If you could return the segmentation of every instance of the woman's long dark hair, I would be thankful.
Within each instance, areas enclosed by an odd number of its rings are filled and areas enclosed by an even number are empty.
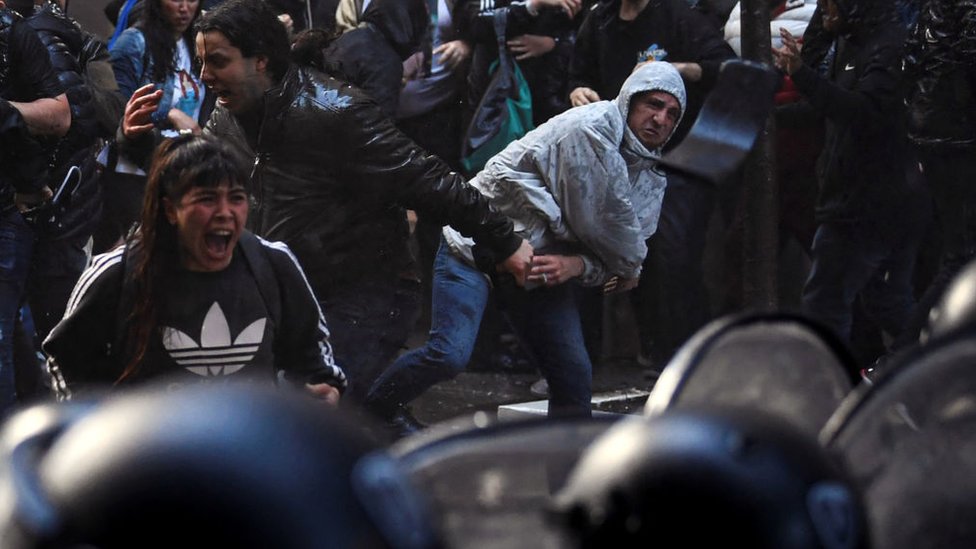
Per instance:
[[[177,204],[190,189],[197,187],[216,187],[226,183],[249,188],[249,179],[244,160],[236,151],[209,136],[182,136],[162,142],[154,154],[146,187],[140,228],[128,239],[127,259],[134,261],[128,283],[133,289],[133,310],[127,318],[127,335],[121,355],[129,358],[117,383],[134,377],[153,373],[154,365],[143,363],[152,333],[158,331],[156,301],[159,281],[165,268],[180,265],[177,228],[167,220],[163,199],[168,198],[172,204]]]
[[[157,83],[165,82],[168,76],[176,70],[176,61],[175,57],[177,42],[173,40],[173,30],[163,14],[162,5],[163,0],[147,0],[145,15],[140,21],[139,26],[145,37],[146,45],[152,64],[152,70],[149,76],[152,82]],[[191,22],[181,38],[189,49],[191,60],[194,52],[194,24],[200,16],[204,1],[200,0]]]

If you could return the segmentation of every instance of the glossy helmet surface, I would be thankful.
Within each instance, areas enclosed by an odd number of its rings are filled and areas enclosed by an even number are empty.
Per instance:
[[[437,547],[421,501],[391,458],[375,448],[369,439],[343,416],[302,394],[230,387],[201,386],[174,392],[149,391],[130,393],[78,411],[78,405],[46,405],[26,410],[8,421],[0,438],[4,455],[0,483],[0,547],[270,547],[299,549],[325,547]]]
[[[793,427],[772,418],[755,414],[676,411],[652,418],[622,420],[588,448],[564,488],[555,498],[554,517],[569,528],[583,547],[733,546],[788,549],[811,548],[853,548],[866,546],[863,510],[852,484],[816,442]]]

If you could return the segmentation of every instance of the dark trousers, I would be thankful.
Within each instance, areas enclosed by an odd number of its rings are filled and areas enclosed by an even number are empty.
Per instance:
[[[62,318],[71,293],[77,281],[87,264],[88,258],[85,247],[89,237],[85,234],[60,238],[50,238],[41,234],[35,242],[26,294],[31,322],[27,325],[18,325],[16,365],[16,385],[18,398],[22,401],[48,397],[49,393],[43,381],[44,375],[37,357],[40,345],[52,329]]]
[[[656,364],[663,366],[684,342],[709,320],[710,310],[704,280],[702,262],[708,226],[715,203],[715,188],[687,176],[669,173],[667,188],[656,233],[648,241],[648,254],[645,260],[639,286],[632,292],[643,351],[650,352]]]
[[[16,404],[15,373],[15,328],[19,320],[21,305],[24,297],[34,239],[34,232],[15,208],[11,207],[0,215],[0,415],[9,411]]]
[[[361,404],[370,388],[377,378],[405,346],[406,341],[418,315],[421,296],[419,284],[414,281],[391,276],[346,285],[320,301],[330,334],[330,339],[336,362],[348,376],[349,385],[344,399],[353,404]]]
[[[938,271],[919,301],[917,309],[903,335],[896,344],[900,348],[918,341],[918,336],[927,323],[929,312],[938,302],[953,279],[966,264],[976,258],[976,182],[976,151],[970,148],[944,149],[918,151],[923,170],[923,178],[932,197],[942,245],[942,250]]]
[[[880,227],[864,220],[824,222],[820,225],[814,239],[812,268],[803,291],[802,305],[804,313],[830,328],[845,341],[850,341],[854,301],[860,295],[866,311],[882,330],[893,336],[901,335],[915,307],[912,280],[915,260],[922,235],[922,219],[913,220],[921,216],[905,217],[903,226],[886,223]]]

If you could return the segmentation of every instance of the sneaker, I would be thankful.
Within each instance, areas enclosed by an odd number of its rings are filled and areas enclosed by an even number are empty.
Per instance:
[[[416,419],[406,407],[399,407],[395,413],[387,421],[387,426],[392,433],[397,438],[403,438],[417,433],[426,428],[425,424]]]
[[[545,378],[541,378],[533,383],[530,388],[530,392],[534,395],[540,397],[549,397],[549,389],[547,380]]]

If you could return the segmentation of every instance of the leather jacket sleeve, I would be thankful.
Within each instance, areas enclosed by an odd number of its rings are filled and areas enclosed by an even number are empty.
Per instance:
[[[436,156],[429,154],[397,130],[387,118],[381,116],[379,110],[369,103],[354,101],[334,118],[337,126],[333,129],[346,137],[341,142],[346,149],[338,152],[339,158],[356,160],[343,162],[346,180],[358,182],[367,187],[362,191],[392,196],[394,202],[403,207],[414,210],[437,224],[449,224],[463,234],[490,248],[499,259],[507,258],[518,249],[521,239],[514,234],[512,223],[507,217],[490,210],[487,199]]]

